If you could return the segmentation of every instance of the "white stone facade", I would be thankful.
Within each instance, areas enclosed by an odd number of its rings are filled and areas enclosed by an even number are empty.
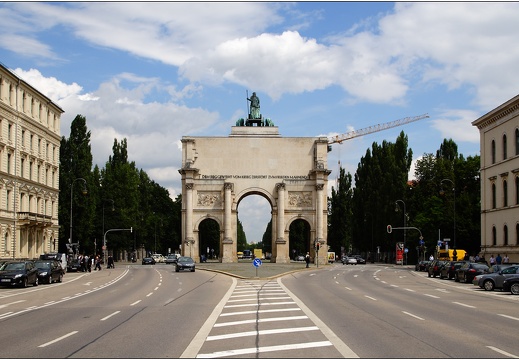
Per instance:
[[[495,258],[499,253],[503,257],[507,254],[511,262],[519,262],[519,95],[518,95],[473,122],[472,125],[477,126],[480,132],[481,166],[481,252],[487,261],[492,254]]]
[[[220,225],[220,262],[237,262],[237,206],[243,198],[251,194],[263,196],[270,204],[272,209],[272,262],[283,263],[290,263],[289,244],[289,227],[292,222],[299,219],[306,221],[310,227],[309,248],[314,256],[313,250],[315,241],[319,241],[322,248],[326,249],[327,227],[327,183],[330,172],[327,167],[328,138],[285,138],[280,136],[277,127],[247,126],[232,127],[230,137],[190,137],[186,136],[182,138],[183,150],[182,167],[179,171],[182,177],[182,253],[188,252],[186,245],[196,249],[191,255],[198,262],[200,253],[198,234],[198,226],[205,219],[214,219]],[[319,264],[327,263],[327,252],[319,251]]]
[[[58,251],[58,218],[59,174],[60,130],[60,118],[63,110],[46,97],[0,64],[0,259],[36,258],[42,253]]]

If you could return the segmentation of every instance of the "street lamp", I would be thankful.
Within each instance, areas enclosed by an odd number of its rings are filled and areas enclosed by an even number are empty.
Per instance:
[[[82,192],[84,196],[85,195],[89,193],[86,187],[86,180],[83,178],[77,178],[72,181],[71,186],[70,215],[70,227],[69,244],[72,244],[73,236],[72,238],[73,232],[73,204],[73,189],[74,183],[78,180],[84,181],[83,182],[83,188]],[[78,253],[79,251],[79,240],[77,245]]]
[[[105,210],[104,203],[107,201],[111,201],[112,205],[112,213],[115,209],[114,208],[114,200],[112,199],[103,199],[102,217],[102,231],[103,235],[105,233],[104,228],[105,230],[105,220],[104,222],[105,216]],[[104,251],[106,249],[102,249],[104,253]]]
[[[453,261],[457,261],[456,240],[456,198],[455,185],[453,181],[449,179],[444,179],[439,183],[443,184],[444,181],[447,181],[451,183],[453,187],[452,189],[453,193],[453,239],[454,243],[453,248]],[[441,190],[440,194],[443,194],[443,190]]]
[[[406,209],[406,205],[404,201],[399,199],[395,201],[395,212],[397,212],[399,211],[399,207],[398,202],[402,202],[403,206],[403,213],[404,239],[404,252],[406,248],[406,226],[407,228],[406,220],[407,216]],[[405,255],[406,259],[407,260],[407,253],[405,253]],[[407,261],[406,260],[406,266],[407,265]]]

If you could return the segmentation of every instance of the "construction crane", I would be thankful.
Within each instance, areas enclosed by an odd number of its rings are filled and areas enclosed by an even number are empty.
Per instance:
[[[390,122],[380,124],[357,130],[352,131],[344,134],[328,137],[329,150],[331,150],[330,146],[335,143],[341,143],[344,141],[357,137],[396,127],[420,120],[425,118],[429,118],[428,114],[425,114],[417,116],[404,118]]]

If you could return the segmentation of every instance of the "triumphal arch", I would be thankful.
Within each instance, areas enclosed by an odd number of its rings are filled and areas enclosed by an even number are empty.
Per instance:
[[[260,195],[270,203],[272,218],[272,253],[271,262],[282,263],[290,263],[289,244],[289,230],[291,223],[297,220],[303,220],[308,223],[310,230],[310,239],[307,248],[315,257],[314,245],[318,241],[322,250],[318,252],[318,263],[327,264],[327,183],[330,172],[327,168],[328,141],[326,137],[282,137],[277,126],[269,119],[263,119],[261,115],[251,109],[248,120],[240,119],[231,129],[230,135],[225,137],[186,136],[182,137],[182,167],[179,171],[182,177],[182,253],[190,253],[196,262],[200,262],[200,254],[204,252],[200,247],[198,232],[200,223],[208,218],[218,222],[220,229],[219,261],[228,263],[237,262],[237,211],[239,202],[248,195]]]

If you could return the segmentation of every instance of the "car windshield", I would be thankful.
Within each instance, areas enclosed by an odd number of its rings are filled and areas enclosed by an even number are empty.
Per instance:
[[[168,259],[176,259],[177,256],[175,255],[170,255],[169,254]]]
[[[181,257],[177,260],[180,262],[193,262],[192,258],[190,257]]]
[[[39,262],[35,262],[35,267],[36,267],[40,269],[50,269],[51,267],[51,262],[43,262],[37,261]]]
[[[24,270],[25,268],[25,264],[23,263],[9,263],[5,265],[5,267],[1,270]]]

